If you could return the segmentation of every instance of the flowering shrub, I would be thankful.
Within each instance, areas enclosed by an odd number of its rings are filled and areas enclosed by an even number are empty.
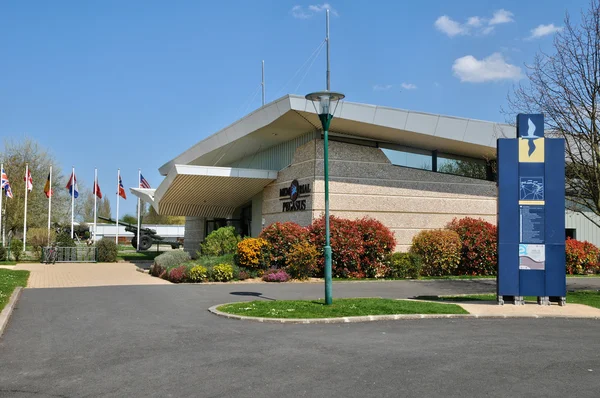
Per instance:
[[[569,274],[584,274],[597,272],[599,268],[599,260],[600,250],[594,245],[586,241],[580,241],[570,238],[566,240],[566,272]]]
[[[241,281],[245,280],[250,278],[250,275],[245,271],[240,271],[238,275],[238,279]]]
[[[268,226],[260,233],[259,237],[267,241],[269,245],[268,250],[270,266],[280,268],[285,266],[285,259],[287,254],[291,249],[294,244],[308,239],[308,229],[292,222],[281,223],[277,222]]]
[[[396,242],[391,231],[377,220],[366,218],[355,220],[351,220],[330,216],[330,239],[332,251],[332,274],[336,277],[349,277],[353,278],[376,277],[384,276],[387,270],[384,260],[394,249]],[[322,254],[322,249],[325,243],[325,216],[319,218],[315,220],[310,227],[310,241],[318,248],[321,254],[318,260],[319,276],[323,274],[324,258]]]
[[[237,255],[236,259],[239,266],[249,268],[265,268],[267,267],[269,252],[269,244],[265,239],[259,238],[247,238],[237,243]]]
[[[440,276],[453,275],[458,267],[461,259],[461,250],[462,246],[458,235],[455,231],[447,230],[426,230],[419,233],[413,238],[410,252],[420,255],[423,261],[422,274],[428,276]]]
[[[229,281],[233,279],[233,267],[229,264],[218,264],[213,267],[211,273],[211,279],[217,282],[225,282]]]
[[[289,280],[290,278],[289,274],[284,270],[282,269],[273,269],[268,271],[263,275],[262,280],[268,282],[285,282]]]
[[[410,278],[415,279],[420,276],[422,267],[422,260],[420,256],[413,253],[397,253],[392,254],[388,259],[388,271],[386,277],[393,278]]]
[[[173,283],[178,283],[185,282],[187,278],[187,268],[185,265],[181,265],[170,269],[168,272],[168,280]]]
[[[319,253],[315,245],[307,241],[302,241],[293,245],[285,260],[286,268],[287,273],[293,278],[298,279],[307,279],[316,272],[317,264]]]
[[[208,272],[207,268],[201,265],[197,265],[188,270],[188,279],[192,282],[202,282],[207,280],[208,278]]]
[[[447,229],[454,231],[458,234],[462,245],[461,252],[461,261],[455,273],[457,275],[497,275],[497,230],[496,226],[481,219],[477,219],[466,217],[461,219],[455,219],[446,226]]]

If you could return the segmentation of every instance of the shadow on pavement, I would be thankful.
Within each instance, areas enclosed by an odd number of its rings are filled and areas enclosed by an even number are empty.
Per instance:
[[[259,292],[245,292],[241,291],[243,292],[230,292],[231,295],[241,296],[245,296],[256,297],[274,301],[276,301],[276,299],[264,296]]]

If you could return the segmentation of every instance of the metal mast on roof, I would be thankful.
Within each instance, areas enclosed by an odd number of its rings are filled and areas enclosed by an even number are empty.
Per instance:
[[[266,105],[265,104],[265,86],[264,69],[264,60],[262,60],[262,84],[261,82],[262,88],[262,106]]]
[[[328,8],[326,11],[326,46],[327,44],[326,52],[327,64],[326,79],[326,83],[327,91],[330,91],[330,49],[329,28],[329,14],[330,12]]]

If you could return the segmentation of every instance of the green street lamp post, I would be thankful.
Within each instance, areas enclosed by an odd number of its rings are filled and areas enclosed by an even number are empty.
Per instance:
[[[328,157],[328,135],[330,124],[338,104],[340,100],[344,99],[344,94],[326,91],[311,93],[306,95],[306,99],[312,102],[316,112],[319,116],[322,125],[324,137],[324,179],[325,201],[325,244],[324,251],[325,265],[324,269],[325,283],[325,301],[326,305],[332,305],[332,252],[330,244],[330,227],[329,204],[329,180]]]

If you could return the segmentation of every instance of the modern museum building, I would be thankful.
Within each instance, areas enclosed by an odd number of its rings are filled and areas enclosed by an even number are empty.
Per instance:
[[[392,230],[397,240],[396,251],[407,251],[412,239],[420,230],[442,228],[455,217],[481,218],[495,224],[497,210],[495,173],[496,139],[516,137],[515,127],[509,125],[342,101],[336,109],[329,131],[329,176],[330,210],[332,215],[353,219],[368,216],[379,220]],[[184,248],[193,254],[197,252],[199,244],[208,233],[222,225],[234,225],[243,236],[257,236],[264,227],[272,223],[290,221],[306,226],[324,213],[324,149],[321,123],[312,103],[301,96],[288,95],[263,106],[229,126],[209,136],[158,169],[165,177],[157,189],[131,188],[131,192],[153,206],[158,214],[186,216]],[[599,244],[598,228],[581,215],[566,211],[567,235]]]

